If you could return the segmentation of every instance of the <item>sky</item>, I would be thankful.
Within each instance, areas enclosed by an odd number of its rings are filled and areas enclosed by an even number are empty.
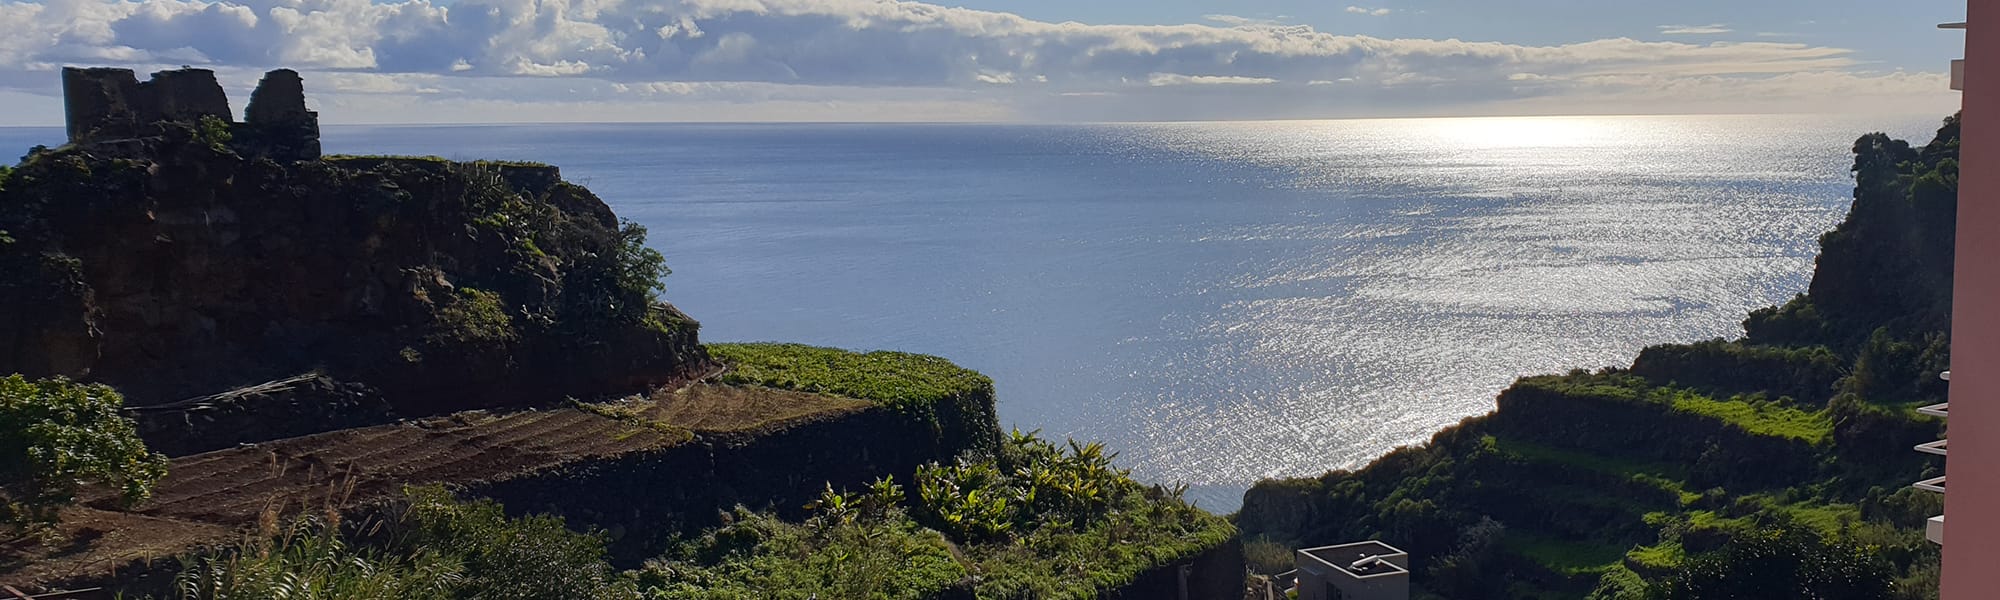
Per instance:
[[[948,3],[830,0],[0,0],[0,125],[60,125],[59,69],[65,66],[125,66],[143,73],[185,65],[215,69],[239,109],[262,71],[286,66],[302,72],[311,102],[326,123],[645,121],[978,121],[1077,122],[1588,114],[1769,113],[1946,113],[1959,101],[1948,88],[1947,64],[1962,51],[1963,33],[1934,28],[1965,15],[1959,1],[1799,0],[1637,2],[1574,0],[958,0]]]

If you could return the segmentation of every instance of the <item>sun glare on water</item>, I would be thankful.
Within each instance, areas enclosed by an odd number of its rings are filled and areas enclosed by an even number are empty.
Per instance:
[[[1465,118],[1409,119],[1412,136],[1427,138],[1458,147],[1472,149],[1594,146],[1618,135],[1620,131],[1632,125],[1629,118],[1581,117],[1481,117]]]

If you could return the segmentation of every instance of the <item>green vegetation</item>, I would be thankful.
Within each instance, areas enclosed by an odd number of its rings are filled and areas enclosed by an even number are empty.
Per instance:
[[[902,488],[884,479],[864,494],[848,495],[828,491],[816,505],[817,515],[802,525],[788,525],[762,515],[739,514],[736,522],[703,537],[649,567],[642,579],[662,597],[733,598],[825,598],[919,598],[963,583],[965,573],[977,576],[969,585],[977,597],[996,599],[1086,599],[1129,583],[1148,569],[1186,559],[1223,543],[1236,533],[1226,521],[1185,503],[1177,490],[1137,484],[1094,444],[1055,444],[1016,431],[998,452],[969,454],[950,466],[934,464],[920,472],[918,498],[908,505]]]
[[[839,349],[780,343],[707,344],[708,352],[730,368],[722,380],[726,383],[763,386],[850,397],[909,412],[929,411],[934,405],[959,398],[991,395],[991,379],[938,357],[887,351],[857,353]]]
[[[642,430],[651,430],[665,437],[669,444],[678,444],[692,441],[696,436],[693,431],[661,420],[650,418],[646,414],[652,406],[649,402],[627,403],[592,403],[576,401],[572,399],[569,404],[580,410],[625,423],[633,428],[619,435],[620,440],[626,439]]]
[[[1275,541],[1265,537],[1248,538],[1242,542],[1245,561],[1248,568],[1255,573],[1265,575],[1275,575],[1294,569],[1296,560],[1295,549],[1289,545]]]
[[[1721,598],[1820,598],[1859,599],[1888,597],[1893,588],[1893,573],[1889,564],[1866,549],[1847,542],[1830,541],[1814,532],[1794,528],[1761,529],[1738,537],[1719,549],[1687,557],[1676,570],[1652,586],[1647,600],[1699,600]]]
[[[1677,568],[1686,558],[1685,549],[1679,542],[1675,541],[1649,546],[1636,547],[1626,554],[1626,559],[1634,564],[1652,571],[1665,571]]]
[[[448,159],[433,155],[361,155],[339,154],[323,155],[322,160],[338,163],[358,161],[407,161],[426,162],[441,165],[450,164],[454,162]]]
[[[498,294],[469,287],[461,287],[445,297],[434,312],[434,331],[426,338],[430,345],[443,348],[506,344],[514,341],[519,335],[507,310],[501,305],[502,299]]]
[[[110,387],[98,384],[78,384],[61,377],[30,381],[17,374],[0,378],[0,525],[24,532],[55,521],[57,510],[74,502],[81,485],[102,484],[116,489],[125,503],[132,504],[149,497],[153,485],[166,474],[166,457],[147,451],[132,422],[119,413],[124,398]]]
[[[546,516],[509,517],[490,500],[462,501],[441,487],[409,488],[397,503],[362,521],[343,525],[308,518],[207,556],[183,558],[170,599],[223,600],[230,598],[595,599],[685,599],[718,600],[841,598],[895,600],[962,596],[1003,600],[1091,599],[1130,583],[1148,570],[1188,559],[1231,540],[1236,531],[1227,521],[1188,505],[1175,490],[1135,483],[1094,444],[1054,444],[1017,431],[999,452],[967,455],[950,467],[934,466],[918,479],[947,493],[910,493],[886,477],[858,493],[842,493],[829,488],[808,507],[813,513],[800,523],[740,508],[719,528],[684,539],[636,571],[618,572],[607,563],[603,536],[569,531],[561,518]],[[985,528],[946,525],[967,497],[989,493],[1007,507]]]
[[[212,116],[202,116],[194,131],[194,142],[205,145],[212,150],[219,153],[229,151],[229,145],[233,138],[231,130],[231,124],[225,119]]]
[[[639,579],[649,598],[724,600],[837,598],[876,599],[931,597],[960,583],[968,574],[941,533],[920,527],[897,506],[904,496],[901,487],[881,479],[866,494],[848,495],[828,490],[817,504],[818,513],[801,524],[787,523],[771,516],[739,509],[731,524],[686,543],[641,571]]]
[[[1806,412],[1774,402],[1740,397],[1725,401],[1684,393],[1673,401],[1674,410],[1696,414],[1726,422],[1751,434],[1792,439],[1816,444],[1832,434],[1832,424],[1825,414],[1817,412]]]
[[[1512,533],[1505,538],[1504,547],[1517,554],[1564,575],[1584,575],[1597,576],[1607,571],[1622,560],[1627,552],[1625,548],[1592,541],[1565,540],[1518,533]]]
[[[1949,366],[1948,332],[1959,120],[1953,116],[1930,144],[1918,149],[1875,133],[1856,141],[1856,198],[1848,219],[1824,238],[1809,293],[1747,317],[1745,338],[1647,347],[1629,368],[1522,378],[1499,396],[1497,411],[1440,432],[1425,445],[1399,449],[1356,471],[1336,471],[1317,478],[1259,483],[1236,518],[1245,535],[1298,547],[1377,537],[1411,552],[1420,597],[1651,600],[1690,598],[1817,598],[1923,600],[1936,598],[1938,548],[1923,539],[1923,520],[1942,511],[1937,495],[1908,488],[1907,482],[1939,472],[1939,464],[1909,448],[1942,436],[1941,421],[1914,415],[1912,407],[1944,400],[1945,384],[1935,375]]]
[[[1566,465],[1613,475],[1633,475],[1649,477],[1663,476],[1672,480],[1685,479],[1685,466],[1675,464],[1643,460],[1601,453],[1586,452],[1509,437],[1504,438],[1488,435],[1482,438],[1482,443],[1495,451],[1528,460]]]
[[[492,501],[459,501],[441,487],[406,489],[406,498],[380,521],[346,530],[307,518],[274,535],[260,536],[211,556],[184,559],[171,598],[178,600],[227,600],[237,598],[280,600],[351,600],[364,598],[533,600],[560,598],[606,600],[639,598],[631,579],[615,571],[605,560],[604,543],[600,536],[570,532],[559,517],[537,516],[510,519]]]
[[[251,541],[218,555],[185,559],[182,571],[175,578],[174,600],[225,600],[235,598],[253,598],[273,600],[347,600],[363,598],[396,598],[414,600],[450,600],[452,591],[462,579],[463,566],[433,551],[403,558],[365,547],[356,548],[317,520],[304,519],[273,538]]]

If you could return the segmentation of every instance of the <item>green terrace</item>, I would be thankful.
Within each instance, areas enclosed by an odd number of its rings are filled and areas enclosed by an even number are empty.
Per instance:
[[[992,379],[938,357],[890,351],[858,353],[845,350],[788,343],[727,343],[705,345],[711,355],[728,366],[721,380],[728,384],[754,385],[854,398],[906,412],[927,410],[934,405],[960,398],[989,396],[992,392]]]

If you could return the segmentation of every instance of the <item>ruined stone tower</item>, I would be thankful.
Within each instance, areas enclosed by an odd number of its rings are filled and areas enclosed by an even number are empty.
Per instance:
[[[303,83],[298,73],[290,69],[280,69],[267,72],[251,95],[245,114],[245,122],[237,129],[254,153],[277,160],[310,160],[320,158],[321,152],[316,112],[308,110],[304,100]]]
[[[244,123],[235,123],[228,100],[212,70],[188,68],[155,72],[148,81],[139,82],[131,69],[66,67],[62,73],[68,138],[72,144],[89,145],[124,142],[157,134],[156,122],[192,123],[211,116],[230,124],[234,150],[246,156],[285,161],[318,159],[320,155],[319,134],[316,113],[305,108],[302,80],[295,71],[284,69],[269,71],[253,93]]]

